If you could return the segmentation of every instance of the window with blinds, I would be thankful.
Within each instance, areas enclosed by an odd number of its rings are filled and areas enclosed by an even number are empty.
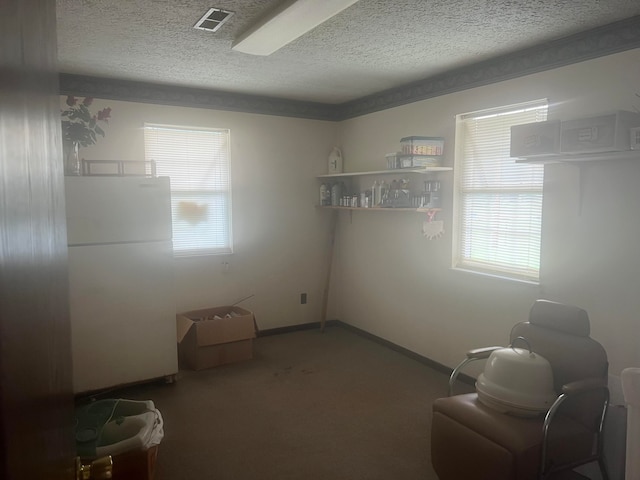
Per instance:
[[[173,230],[173,240],[174,256],[191,256],[228,253],[232,253],[230,161],[230,131],[226,129],[203,129],[161,125],[145,124],[144,134],[145,142],[145,160],[155,160],[157,175],[170,177]]]
[[[467,270],[510,278],[537,282],[539,278],[544,169],[542,165],[516,163],[510,156],[510,126],[547,120],[547,100],[533,102],[477,112],[457,116],[456,132],[457,152],[456,164],[454,248],[454,267]]]

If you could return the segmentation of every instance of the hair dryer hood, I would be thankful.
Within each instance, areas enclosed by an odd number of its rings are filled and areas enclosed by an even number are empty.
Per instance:
[[[553,374],[549,362],[544,358],[528,349],[509,347],[493,351],[488,359],[483,373],[479,375],[476,385],[479,400],[487,406],[505,413],[510,413],[515,415],[534,416],[547,411],[556,399],[557,395],[553,386]]]

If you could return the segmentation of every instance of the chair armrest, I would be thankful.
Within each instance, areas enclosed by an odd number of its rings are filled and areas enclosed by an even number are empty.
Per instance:
[[[599,390],[603,390],[603,398],[601,412],[599,416],[597,430],[596,434],[598,455],[594,459],[602,458],[602,433],[609,403],[609,392],[606,378],[587,378],[563,385],[561,393],[545,415],[543,426],[543,442],[541,450],[541,465],[543,469],[547,469],[547,454],[549,438],[549,429],[556,415],[564,401],[578,395]]]
[[[500,346],[493,346],[491,347],[487,347],[475,349],[468,351],[466,355],[467,358],[476,360],[477,359],[483,359],[488,358],[493,351],[504,348]]]
[[[474,361],[479,360],[487,359],[493,351],[504,347],[494,346],[492,347],[488,347],[476,349],[471,350],[467,352],[464,360],[454,368],[450,376],[448,386],[448,396],[451,396],[453,392],[453,387],[458,376],[463,367],[470,363]]]
[[[576,381],[563,385],[562,389],[562,393],[568,396],[580,394],[585,392],[590,391],[606,388],[608,389],[607,380],[603,378],[587,378],[580,380]]]

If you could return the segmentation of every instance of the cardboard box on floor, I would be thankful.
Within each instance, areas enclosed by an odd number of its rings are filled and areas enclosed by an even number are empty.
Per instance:
[[[237,306],[222,306],[184,312],[176,315],[178,349],[180,365],[195,370],[199,370],[250,359],[253,355],[253,340],[256,336],[256,323],[252,312]]]

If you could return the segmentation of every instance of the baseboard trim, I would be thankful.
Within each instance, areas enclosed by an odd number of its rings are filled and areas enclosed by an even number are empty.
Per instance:
[[[373,334],[352,325],[346,323],[339,320],[335,320],[337,326],[344,328],[372,341],[391,349],[425,365],[426,365],[435,370],[446,375],[450,375],[453,369],[420,354],[419,354]],[[475,385],[476,379],[463,373],[460,373],[457,380],[470,385]]]
[[[273,328],[262,330],[257,331],[257,337],[263,337],[268,336],[288,333],[307,330],[317,329],[321,328],[321,322],[312,322],[308,323]],[[337,326],[340,322],[337,320],[327,320],[324,326],[328,327]]]
[[[338,327],[343,328],[369,340],[391,349],[405,356],[430,367],[437,371],[446,375],[450,375],[453,369],[433,360],[366,331],[337,319],[333,320],[328,320],[325,325],[327,327]],[[319,321],[307,323],[287,326],[261,330],[257,332],[257,337],[262,337],[315,329],[320,329],[321,325]],[[458,381],[471,385],[475,384],[476,379],[461,372],[458,377]]]

